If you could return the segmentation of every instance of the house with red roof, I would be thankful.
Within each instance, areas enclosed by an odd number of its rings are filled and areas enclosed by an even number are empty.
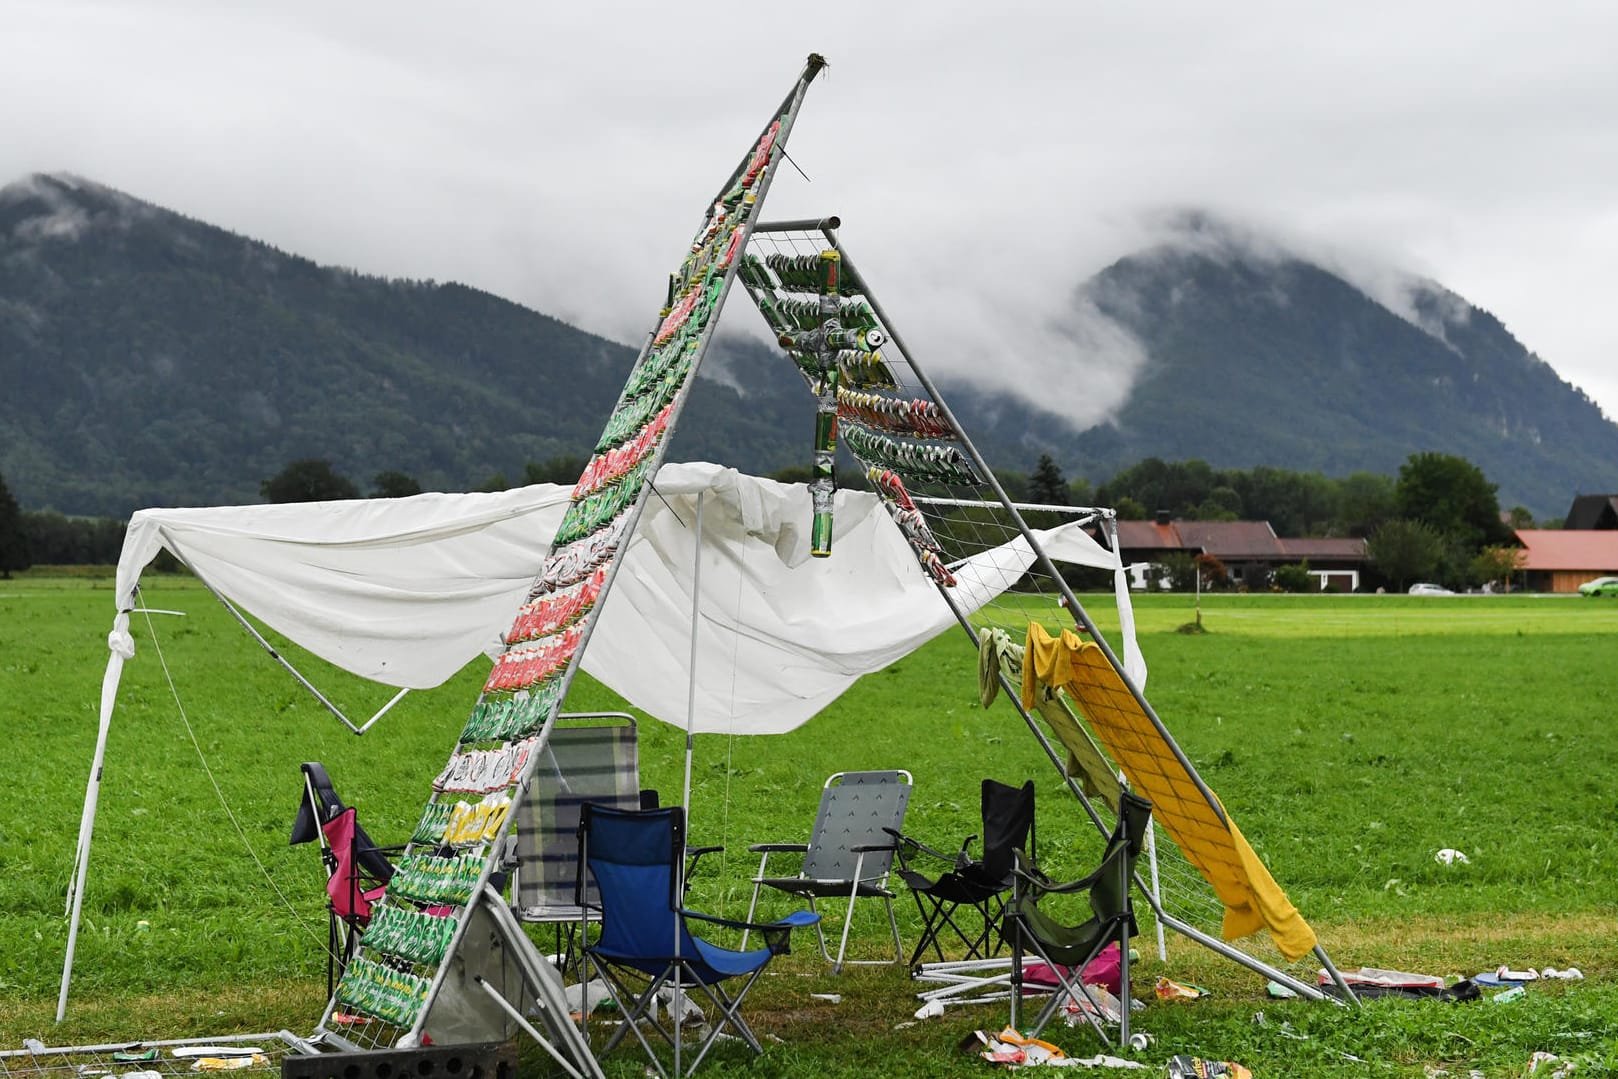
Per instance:
[[[1618,575],[1618,528],[1592,529],[1564,529],[1555,530],[1533,529],[1516,530],[1516,536],[1523,549],[1522,566],[1530,591],[1574,593],[1581,584],[1600,576]]]
[[[1575,592],[1581,584],[1601,576],[1618,575],[1618,494],[1577,495],[1573,500],[1562,528],[1554,530],[1525,529],[1514,532],[1523,550],[1522,566],[1529,590],[1566,593]]]
[[[1158,562],[1171,553],[1214,556],[1223,564],[1233,586],[1267,590],[1273,570],[1280,565],[1307,563],[1310,574],[1317,580],[1322,591],[1356,591],[1360,586],[1362,572],[1368,561],[1366,540],[1358,538],[1280,538],[1267,521],[1210,521],[1170,519],[1166,513],[1153,520],[1117,521],[1119,550],[1125,564]]]

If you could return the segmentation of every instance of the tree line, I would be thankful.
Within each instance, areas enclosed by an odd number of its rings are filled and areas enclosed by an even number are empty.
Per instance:
[[[1494,485],[1466,459],[1441,453],[1418,453],[1407,459],[1396,478],[1362,471],[1340,478],[1263,466],[1250,469],[1214,469],[1202,460],[1171,462],[1149,457],[1096,486],[1083,479],[1067,480],[1052,457],[1043,454],[1031,473],[1004,471],[996,475],[1013,500],[1038,504],[1112,506],[1120,519],[1148,519],[1163,511],[1173,518],[1196,520],[1266,520],[1283,537],[1346,536],[1366,538],[1371,561],[1389,583],[1402,589],[1409,580],[1432,579],[1459,588],[1508,579],[1519,563],[1510,530],[1535,524],[1528,510],[1514,506],[1503,523]],[[117,561],[127,523],[109,518],[69,517],[55,511],[22,512],[0,476],[0,576],[36,565],[112,564]],[[322,458],[295,460],[260,484],[260,494],[270,504],[363,498],[360,487]],[[578,455],[561,455],[528,463],[514,485],[503,472],[493,474],[475,490],[492,491],[536,483],[574,484],[587,462]],[[420,483],[401,471],[381,471],[372,478],[369,497],[404,497],[421,493]],[[1278,567],[1277,586],[1309,582],[1298,567]],[[808,468],[784,468],[771,476],[786,483],[807,481]],[[1177,585],[1189,577],[1186,567],[1170,567]],[[847,485],[864,487],[863,478],[846,468]]]
[[[1118,473],[1097,487],[1085,480],[1065,481],[1058,465],[1047,455],[1041,457],[1032,475],[1012,494],[1033,503],[1112,506],[1121,520],[1151,519],[1161,514],[1184,520],[1264,520],[1283,538],[1349,537],[1366,539],[1368,559],[1385,582],[1401,590],[1411,581],[1427,579],[1458,588],[1507,583],[1521,565],[1521,550],[1514,546],[1513,529],[1535,527],[1531,512],[1519,505],[1502,514],[1494,485],[1474,463],[1456,455],[1423,451],[1406,458],[1396,477],[1362,471],[1338,478],[1265,466],[1218,470],[1200,460],[1172,462],[1150,457]],[[1315,587],[1305,565],[1276,567],[1274,586],[1293,591]],[[1192,588],[1198,569],[1190,555],[1171,561],[1168,576],[1174,588]],[[1223,569],[1204,560],[1202,582],[1220,583]],[[1540,527],[1560,527],[1561,520],[1539,522]]]

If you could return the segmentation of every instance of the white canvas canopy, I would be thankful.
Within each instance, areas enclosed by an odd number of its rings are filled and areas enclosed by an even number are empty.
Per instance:
[[[690,669],[695,500],[703,495],[697,672],[698,732],[781,733],[803,724],[857,679],[904,656],[955,622],[875,494],[841,490],[836,505],[837,542],[832,558],[812,559],[808,549],[809,500],[806,490],[710,464],[665,464],[583,660],[584,669],[655,718],[684,727]],[[407,498],[283,505],[141,510],[133,516],[118,567],[114,637],[128,650],[127,616],[142,569],[166,547],[223,597],[322,659],[368,680],[416,690],[438,686],[481,652],[493,656],[529,588],[568,503],[569,487],[538,485],[490,494],[425,494]],[[1020,540],[973,558],[978,572],[961,573],[960,606],[972,612],[1017,580],[1033,561],[1026,543]],[[1042,546],[1057,560],[1116,570],[1119,560],[1078,528],[1039,533]]]
[[[882,669],[957,622],[875,494],[844,490],[835,498],[836,547],[830,559],[810,558],[808,490],[709,464],[668,464],[662,468],[582,661],[584,669],[652,717],[700,732],[780,733],[805,723],[864,674]],[[569,487],[538,485],[490,494],[425,494],[407,498],[282,505],[142,510],[132,518],[117,571],[117,606],[101,700],[100,728],[83,815],[70,898],[76,928],[106,741],[123,664],[135,651],[127,625],[141,571],[163,548],[171,551],[224,599],[335,666],[381,684],[418,689],[439,685],[481,653],[493,656],[535,577],[569,501]],[[1046,552],[1058,560],[1113,570],[1123,620],[1122,654],[1138,685],[1145,681],[1120,560],[1075,526],[1035,533]],[[955,600],[968,613],[1016,582],[1035,557],[1020,537],[972,558],[973,571],[961,572]],[[58,1017],[65,1007],[74,933],[71,928]]]

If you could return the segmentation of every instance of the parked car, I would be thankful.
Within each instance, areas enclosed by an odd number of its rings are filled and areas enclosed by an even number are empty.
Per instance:
[[[1582,595],[1591,597],[1604,596],[1618,597],[1618,576],[1603,576],[1580,585],[1579,590]]]
[[[1455,595],[1453,591],[1437,584],[1424,582],[1411,585],[1408,590],[1408,594],[1416,596],[1444,596]]]

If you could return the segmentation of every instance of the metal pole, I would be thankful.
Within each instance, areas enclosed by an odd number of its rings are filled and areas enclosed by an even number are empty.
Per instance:
[[[934,403],[977,468],[985,483],[995,494],[1031,547],[1042,568],[1058,588],[1078,624],[1088,632],[1123,683],[1195,785],[1221,824],[1227,823],[1223,808],[1140,691],[1042,546],[1033,539],[1031,531],[1011,500],[932,382],[916,362],[875,295],[867,288],[864,295],[894,344],[904,356],[912,373]],[[836,236],[827,230],[827,239],[835,245],[842,256],[846,271],[858,280],[865,281]]]
[[[702,534],[704,492],[698,492],[695,519],[695,538],[692,577],[691,634],[688,670],[688,700],[682,804],[688,834],[694,737],[699,612],[700,574],[703,541]],[[674,1072],[676,1077],[681,1076],[681,1025],[684,1014],[685,996],[681,969],[677,962],[673,997],[670,1005],[671,1025],[674,1035]],[[683,906],[685,886],[684,875],[685,855],[682,849],[672,868],[675,875],[674,902],[674,955],[677,961],[681,955],[682,921],[680,910]]]
[[[301,684],[319,703],[357,735],[362,734],[403,695],[404,690],[362,727],[356,725],[332,702],[303,675],[265,638],[246,619],[235,606],[204,577],[196,572],[197,578],[215,597],[260,646]]]
[[[689,820],[694,742],[693,737],[696,718],[696,698],[701,565],[703,546],[703,506],[705,492],[698,491],[695,518],[695,540],[692,570],[691,633],[688,668],[688,694],[683,791],[681,804]]]
[[[113,650],[104,677],[98,730],[83,808],[75,864],[68,895],[68,905],[70,909],[68,937],[55,1019],[58,1024],[64,1019],[76,949],[76,939],[81,917],[91,847],[111,718],[112,707],[124,662],[124,655]],[[114,635],[127,623],[127,615],[120,612],[115,618]]]
[[[754,231],[759,233],[825,231],[834,230],[840,227],[840,218],[833,216],[817,219],[798,219],[782,221],[762,222],[754,226]]]

